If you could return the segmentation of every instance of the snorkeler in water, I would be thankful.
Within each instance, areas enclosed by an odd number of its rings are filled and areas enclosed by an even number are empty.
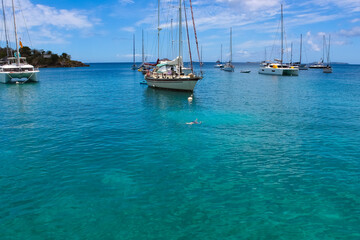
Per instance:
[[[190,122],[185,123],[189,125],[197,124],[201,124],[203,122],[199,121],[201,122],[198,122],[198,119],[195,119],[197,120]]]

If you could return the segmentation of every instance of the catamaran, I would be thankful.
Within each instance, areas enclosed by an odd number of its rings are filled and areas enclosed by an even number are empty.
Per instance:
[[[182,1],[180,0],[179,1],[179,56],[172,61],[165,61],[157,65],[155,69],[152,72],[148,71],[145,76],[145,80],[146,80],[149,87],[169,89],[187,91],[193,91],[198,81],[203,77],[194,73],[192,65],[191,52],[191,48],[189,47],[190,58],[191,68],[189,73],[185,72],[184,67],[182,55]],[[186,9],[184,5],[185,17],[186,19]],[[193,22],[194,30],[195,28],[195,23]],[[201,62],[199,53],[199,63]],[[191,0],[190,5],[192,10]],[[196,36],[196,30],[195,32],[195,38]]]
[[[26,62],[26,58],[20,56],[18,38],[16,25],[16,21],[14,4],[14,0],[12,0],[12,6],[14,26],[15,36],[16,48],[16,52],[13,57],[7,57],[6,63],[0,67],[0,83],[8,83],[19,82],[23,83],[28,82],[38,82],[38,76],[39,70]],[[5,30],[6,32],[5,13],[4,4],[2,0],[4,23]],[[5,33],[6,39],[8,34]],[[21,41],[19,45],[22,45]],[[8,45],[6,49],[9,49]]]
[[[230,72],[234,72],[234,68],[235,68],[232,64],[232,28],[230,28],[230,57],[229,62],[226,63],[222,69],[222,70]]]
[[[277,75],[284,76],[282,75],[293,76],[298,76],[298,73],[299,69],[293,66],[289,66],[289,65],[283,63],[284,45],[283,41],[284,37],[284,33],[283,14],[283,6],[281,3],[281,59],[275,59],[275,63],[263,62],[262,63],[258,72],[260,74],[273,75]]]

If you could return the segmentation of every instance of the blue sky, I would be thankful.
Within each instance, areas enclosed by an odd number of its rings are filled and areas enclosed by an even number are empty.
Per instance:
[[[234,62],[255,61],[260,61],[264,59],[266,49],[268,59],[279,57],[279,35],[280,3],[284,4],[284,13],[286,44],[286,56],[290,57],[290,45],[293,41],[293,57],[296,61],[299,57],[299,48],[300,34],[303,34],[303,62],[319,61],[322,56],[322,36],[331,34],[331,60],[338,62],[360,63],[360,0],[305,0],[301,1],[289,0],[216,0],[212,1],[198,0],[193,0],[195,20],[197,27],[199,43],[203,49],[203,61],[216,61],[220,56],[220,45],[223,44],[223,61],[227,60],[229,56],[229,28],[233,27],[233,58]],[[132,60],[132,34],[136,35],[137,60],[141,62],[141,30],[145,31],[145,49],[148,61],[156,60],[157,0],[106,0],[102,1],[88,0],[15,0],[17,7],[17,16],[19,27],[19,34],[24,44],[40,49],[49,50],[58,53],[67,52],[75,59],[87,62],[126,62]],[[172,58],[171,43],[170,18],[177,22],[176,7],[178,3],[176,0],[164,0],[161,5],[161,57]],[[1,46],[4,46],[4,34],[2,33]],[[11,0],[6,0],[6,5],[10,4]],[[178,32],[174,30],[175,40]],[[9,9],[6,16],[10,16]],[[187,48],[184,44],[184,53]],[[195,44],[192,40],[193,50]]]

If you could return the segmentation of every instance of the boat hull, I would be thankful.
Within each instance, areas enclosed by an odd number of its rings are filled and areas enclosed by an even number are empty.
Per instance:
[[[300,71],[296,68],[260,68],[259,70],[259,74],[271,75],[284,76],[298,76],[298,71]]]
[[[323,73],[332,73],[332,68],[324,68],[323,71]]]
[[[221,69],[224,71],[230,72],[234,72],[234,68],[229,67],[225,67]]]
[[[184,79],[175,77],[173,78],[161,78],[145,77],[146,82],[149,87],[158,88],[168,89],[184,91],[193,91],[195,87],[197,82],[201,79],[200,77]]]
[[[310,65],[309,68],[312,69],[322,69],[327,67],[323,65],[322,65]]]
[[[216,64],[218,65],[214,65],[214,68],[223,68],[225,66],[221,64]]]
[[[24,72],[0,72],[0,83],[5,83],[24,82],[38,82],[38,75],[39,71],[28,71]]]

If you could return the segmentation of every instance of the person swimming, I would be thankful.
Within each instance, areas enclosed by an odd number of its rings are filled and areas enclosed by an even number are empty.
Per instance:
[[[198,119],[195,119],[197,120],[190,122],[185,123],[189,125],[197,124],[201,124],[203,122],[199,121],[201,122],[198,122]]]

